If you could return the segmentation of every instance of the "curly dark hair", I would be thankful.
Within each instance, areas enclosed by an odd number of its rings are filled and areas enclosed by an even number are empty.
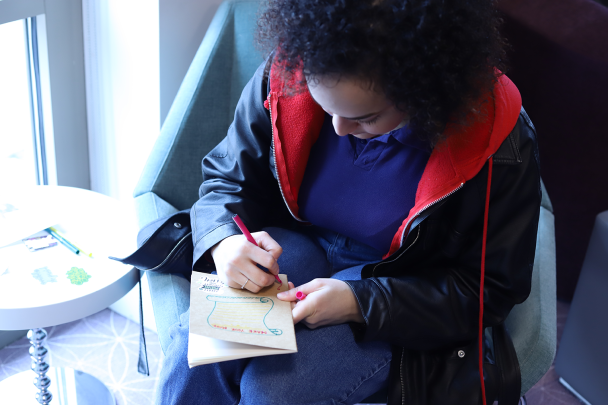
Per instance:
[[[286,66],[287,75],[301,69],[309,79],[329,75],[368,79],[383,90],[387,98],[410,117],[410,123],[421,129],[433,140],[437,140],[450,120],[460,120],[470,112],[481,112],[484,97],[494,85],[500,72],[506,70],[505,42],[498,30],[501,20],[491,0],[269,0],[258,21],[257,40],[263,51],[280,50],[275,57]]]

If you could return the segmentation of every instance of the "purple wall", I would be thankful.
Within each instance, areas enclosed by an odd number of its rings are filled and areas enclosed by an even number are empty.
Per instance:
[[[608,8],[590,0],[501,0],[498,5],[505,15],[504,33],[511,44],[510,60],[511,70],[508,74],[521,91],[524,106],[537,128],[541,162],[541,174],[554,207],[556,229],[557,289],[558,298],[571,300],[582,265],[596,215],[608,209]]]

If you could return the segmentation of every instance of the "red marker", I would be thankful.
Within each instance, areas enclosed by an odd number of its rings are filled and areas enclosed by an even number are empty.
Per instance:
[[[299,290],[296,294],[296,298],[301,301],[305,299],[307,295],[304,293],[300,291]]]
[[[257,243],[248,230],[243,222],[238,215],[239,214],[235,214],[233,217],[234,222],[235,222],[241,231],[245,236],[249,242],[250,242],[257,246]],[[282,282],[278,276],[279,275],[274,275],[275,278],[277,282],[282,286]]]

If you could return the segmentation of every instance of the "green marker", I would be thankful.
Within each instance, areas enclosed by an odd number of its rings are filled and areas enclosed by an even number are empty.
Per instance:
[[[51,228],[47,228],[44,230],[50,234],[62,244],[74,253],[77,254],[81,253],[80,252],[78,248],[77,248]]]
[[[68,244],[77,250],[76,254],[84,255],[92,258],[93,257],[92,253],[87,253],[71,242],[67,241],[67,240],[64,235],[61,234],[57,229],[53,227],[46,228],[48,232],[53,232],[52,234],[54,237],[57,236],[62,239]]]

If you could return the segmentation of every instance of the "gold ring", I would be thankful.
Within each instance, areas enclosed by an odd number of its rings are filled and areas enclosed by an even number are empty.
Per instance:
[[[248,278],[247,281],[242,285],[241,289],[243,290],[248,282],[249,280]]]

